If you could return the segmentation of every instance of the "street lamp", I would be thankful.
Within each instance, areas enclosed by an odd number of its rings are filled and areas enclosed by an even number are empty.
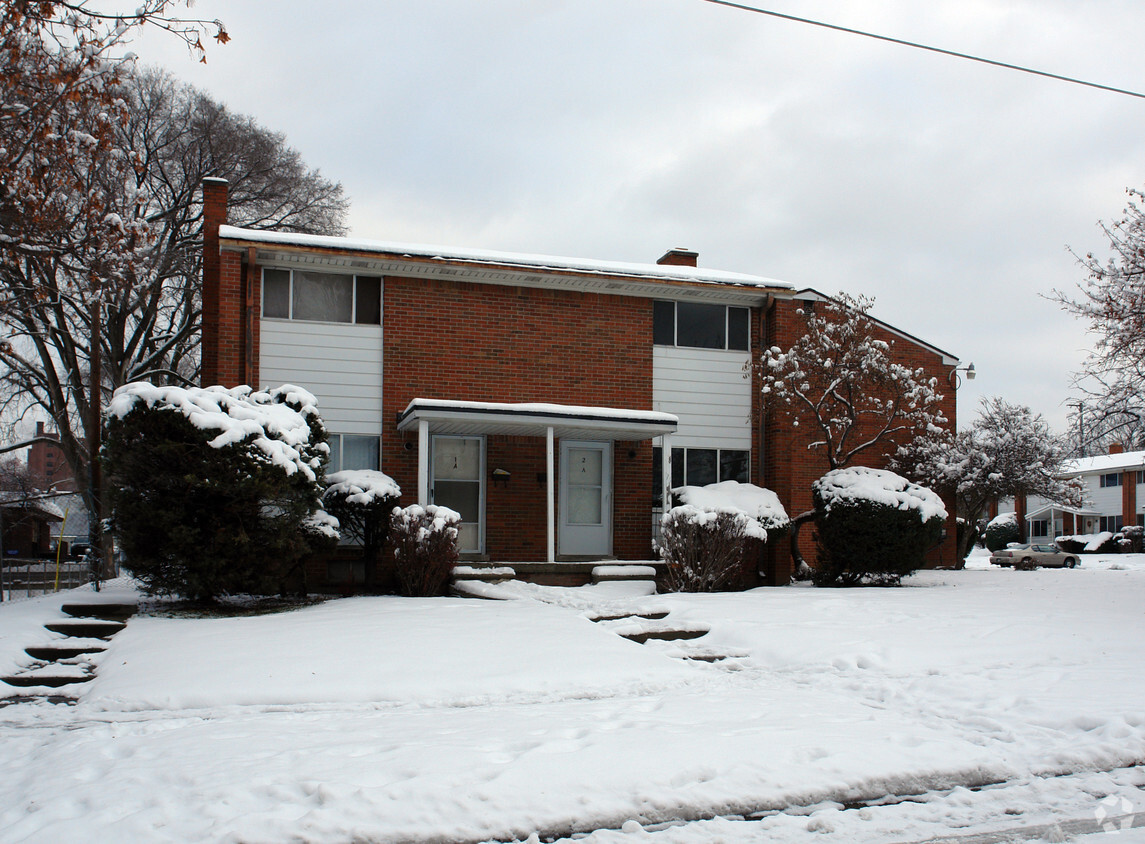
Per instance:
[[[971,363],[965,367],[956,367],[952,369],[948,376],[948,381],[953,385],[956,390],[961,387],[962,380],[958,373],[964,372],[967,380],[974,380],[976,376],[975,364]]]

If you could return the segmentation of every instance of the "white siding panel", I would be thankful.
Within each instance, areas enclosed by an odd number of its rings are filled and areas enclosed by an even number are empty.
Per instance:
[[[291,383],[304,387],[317,397],[319,409],[328,429],[336,433],[377,435],[381,428],[382,398],[382,330],[379,326],[262,319],[261,325],[260,377],[263,387]]]
[[[678,415],[680,421],[678,431],[671,439],[674,446],[703,446],[711,448],[751,449],[751,381],[743,374],[750,355],[742,351],[722,351],[655,346],[653,352],[653,409]]]
[[[1086,480],[1089,484],[1088,494],[1093,503],[1092,508],[1102,515],[1114,516],[1122,514],[1122,499],[1123,491],[1121,486],[1100,488],[1098,476],[1086,476]]]

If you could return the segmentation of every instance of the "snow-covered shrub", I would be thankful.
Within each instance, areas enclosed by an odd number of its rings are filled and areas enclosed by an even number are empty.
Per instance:
[[[376,584],[378,557],[386,541],[389,531],[391,513],[400,499],[401,491],[397,483],[385,473],[373,470],[343,470],[326,476],[327,488],[323,498],[324,508],[338,520],[342,537],[361,543],[365,568],[365,588],[370,591]]]
[[[412,505],[405,508],[394,508],[391,517],[391,538],[394,548],[396,574],[402,594],[412,597],[429,597],[443,594],[453,568],[459,557],[457,525],[461,522],[460,514],[446,507]]]
[[[1020,542],[1020,531],[1016,514],[1012,512],[999,514],[987,524],[985,535],[985,547],[992,552],[1005,549],[1010,542]]]
[[[936,494],[889,471],[858,467],[850,467],[829,472],[812,485],[816,517],[818,556],[812,579],[817,586],[892,585],[925,565],[925,552],[940,541],[947,513],[941,500]]]
[[[1125,543],[1127,544],[1123,551],[1127,553],[1141,553],[1143,549],[1143,540],[1145,540],[1145,527],[1134,525],[1123,527],[1121,534]]]
[[[679,505],[663,515],[659,551],[666,565],[663,586],[669,592],[711,592],[733,586],[743,575],[744,566],[748,558],[748,541],[751,536],[766,538],[766,532],[759,530],[756,521],[741,513],[705,511],[690,505]]]
[[[320,537],[336,536],[332,519],[319,516],[323,472],[328,455],[327,436],[312,394],[290,385],[264,393],[249,389],[157,387],[146,383],[133,383],[117,389],[109,406],[104,459],[109,473],[113,530],[125,555],[125,564],[149,593],[168,593],[205,601],[227,594],[280,592],[305,589],[301,559]]]
[[[671,491],[679,506],[668,510],[662,521],[662,534],[657,548],[666,564],[664,586],[668,591],[703,592],[739,587],[762,546],[769,538],[786,530],[791,522],[774,492],[751,484],[727,481],[705,486],[682,486]]]
[[[1092,534],[1085,534],[1065,535],[1055,538],[1055,543],[1059,549],[1068,553],[1100,553],[1105,554],[1116,553],[1120,551],[1115,534],[1109,531]]]

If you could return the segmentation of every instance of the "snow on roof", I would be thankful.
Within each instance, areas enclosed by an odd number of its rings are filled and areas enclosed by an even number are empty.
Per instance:
[[[1126,452],[1100,455],[1065,461],[1062,465],[1062,474],[1066,476],[1074,476],[1086,474],[1098,474],[1136,468],[1145,468],[1145,451]]]
[[[865,499],[900,509],[917,509],[924,522],[936,516],[946,519],[947,512],[941,498],[929,489],[913,483],[890,471],[861,467],[848,467],[829,472],[812,484],[829,511],[833,502],[846,500]]]
[[[671,490],[681,503],[708,512],[718,512],[743,513],[761,524],[764,529],[784,528],[791,522],[776,493],[771,490],[748,483],[726,481],[704,486],[682,486]]]
[[[108,409],[109,416],[123,418],[140,404],[150,407],[159,406],[185,416],[197,429],[219,433],[207,444],[215,449],[238,444],[253,436],[252,445],[265,456],[267,461],[282,468],[289,476],[299,470],[310,480],[316,480],[317,458],[307,459],[304,453],[310,444],[310,428],[306,418],[317,414],[317,399],[303,388],[287,384],[272,391],[253,391],[248,385],[229,389],[218,386],[203,388],[185,388],[174,386],[156,386],[143,381],[124,385],[115,391]],[[290,402],[301,408],[297,410],[282,401]]]
[[[230,226],[220,226],[219,238],[278,245],[377,253],[399,257],[412,257],[443,261],[459,261],[524,270],[548,270],[666,280],[678,280],[747,287],[793,289],[793,284],[760,276],[685,266],[620,262],[420,244],[381,241],[365,239],[256,230]]]

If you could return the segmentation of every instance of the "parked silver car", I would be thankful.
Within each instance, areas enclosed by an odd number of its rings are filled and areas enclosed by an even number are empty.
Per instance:
[[[990,559],[991,564],[1025,570],[1030,570],[1040,566],[1074,568],[1079,560],[1076,555],[1064,552],[1053,545],[1037,544],[1011,545],[1013,546],[992,553]]]

